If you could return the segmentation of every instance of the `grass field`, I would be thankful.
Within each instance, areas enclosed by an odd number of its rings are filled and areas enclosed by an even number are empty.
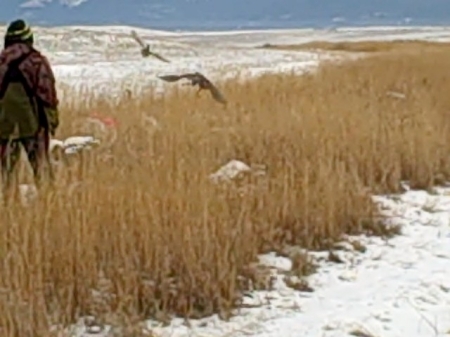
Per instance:
[[[450,48],[450,44],[446,42],[442,42],[408,39],[410,40],[378,41],[341,41],[337,42],[327,41],[314,41],[301,44],[276,45],[266,44],[262,48],[282,50],[319,50],[331,52],[371,53],[416,53],[449,50]]]
[[[410,180],[416,188],[425,188],[446,178],[450,172],[450,97],[449,93],[450,49],[422,46],[418,54],[393,45],[390,51],[339,65],[325,64],[316,73],[300,77],[292,75],[269,75],[244,83],[230,80],[221,86],[231,103],[224,109],[206,96],[196,100],[192,91],[172,90],[164,98],[154,98],[149,94],[111,106],[106,99],[90,100],[78,92],[79,103],[60,107],[62,124],[58,137],[76,134],[75,123],[91,110],[115,116],[119,121],[119,139],[107,148],[101,148],[57,174],[58,188],[46,191],[27,209],[18,204],[0,210],[1,249],[0,282],[0,325],[3,336],[47,336],[48,324],[68,323],[81,316],[90,314],[111,322],[127,322],[146,317],[169,321],[171,316],[202,317],[217,312],[228,318],[252,282],[264,286],[251,264],[260,253],[272,250],[281,252],[288,243],[312,249],[328,249],[341,234],[367,231],[383,235],[383,227],[370,219],[374,212],[369,194],[398,191],[400,180]],[[214,184],[208,179],[209,175],[231,159],[268,166],[266,176],[246,177],[234,183]],[[146,122],[145,116],[153,116],[161,127],[156,129]],[[390,92],[402,93],[402,98],[394,97]],[[298,271],[306,269],[299,259]],[[370,49],[379,50],[375,43]]]

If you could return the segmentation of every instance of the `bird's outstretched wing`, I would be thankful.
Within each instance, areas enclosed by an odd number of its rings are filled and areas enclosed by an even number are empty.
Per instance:
[[[210,92],[213,98],[218,102],[222,104],[227,104],[227,101],[223,95],[218,89],[218,88],[211,83],[210,88]]]
[[[175,82],[182,79],[187,79],[192,81],[193,80],[197,78],[197,76],[196,74],[188,73],[187,74],[173,75],[169,75],[157,76],[161,79],[168,82]]]
[[[191,81],[193,85],[199,85],[201,88],[209,90],[213,99],[222,104],[227,104],[227,101],[224,96],[216,86],[208,79],[202,74],[198,72],[193,73],[189,73],[178,75],[173,75],[157,76],[161,79],[168,82],[174,82],[178,81],[182,79],[187,79]]]
[[[198,72],[191,74],[191,76],[199,81],[202,81],[204,87],[209,90],[213,98],[214,99],[218,102],[224,104],[228,103],[227,102],[224,96],[219,90],[207,77],[202,74]]]
[[[159,54],[155,52],[149,51],[149,55],[151,55],[160,60],[166,63],[170,63],[170,61]]]
[[[131,32],[131,36],[141,47],[141,53],[143,57],[152,56],[164,62],[169,63],[170,63],[170,61],[157,53],[152,51],[150,51],[150,46],[143,41],[138,35],[136,31],[132,30]]]
[[[163,76],[159,76],[157,77],[165,81],[170,82],[175,82],[183,78],[182,76],[178,75],[167,75]]]
[[[132,30],[131,32],[131,36],[142,48],[146,48],[147,46],[144,42],[138,35],[136,31]]]

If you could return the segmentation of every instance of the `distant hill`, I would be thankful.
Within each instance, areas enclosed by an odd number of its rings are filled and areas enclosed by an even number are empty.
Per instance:
[[[368,25],[443,25],[450,24],[450,0],[444,0],[277,0],[2,0],[0,7],[0,21],[6,22],[18,17],[24,17],[34,24],[45,25],[83,25],[112,24],[135,25],[150,28],[176,30],[208,30],[262,28],[322,27]]]

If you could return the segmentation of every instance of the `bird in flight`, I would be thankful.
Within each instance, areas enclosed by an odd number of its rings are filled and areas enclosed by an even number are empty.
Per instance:
[[[157,76],[161,79],[168,82],[174,82],[178,81],[182,79],[186,79],[190,81],[190,86],[194,86],[198,85],[199,88],[197,92],[197,96],[203,90],[209,90],[213,99],[222,104],[226,104],[227,102],[224,96],[214,84],[202,74],[198,72],[194,73],[190,73],[178,75],[173,75]]]
[[[145,44],[143,40],[138,36],[136,31],[132,30],[131,32],[131,36],[141,47],[141,55],[144,57],[152,56],[155,57],[160,60],[167,63],[170,63],[170,61],[158,54],[154,52],[150,51],[150,47],[149,44]]]

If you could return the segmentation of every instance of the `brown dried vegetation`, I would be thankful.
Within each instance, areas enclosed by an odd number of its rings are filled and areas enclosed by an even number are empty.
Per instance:
[[[317,73],[300,77],[291,75],[269,75],[241,84],[230,80],[221,86],[231,103],[221,108],[207,96],[197,100],[191,91],[171,90],[162,99],[147,95],[113,105],[105,99],[90,100],[80,99],[80,104],[63,106],[61,136],[73,135],[75,122],[89,109],[115,116],[119,121],[119,140],[107,148],[101,148],[57,174],[58,188],[41,192],[40,198],[26,208],[18,204],[0,210],[0,326],[2,336],[45,336],[49,323],[70,323],[82,315],[105,316],[154,317],[169,321],[171,315],[198,317],[220,312],[227,318],[248,286],[242,275],[250,275],[248,267],[261,251],[281,250],[284,245],[300,245],[310,249],[327,248],[343,233],[356,233],[366,229],[374,211],[369,194],[399,190],[400,180],[411,180],[416,187],[428,187],[437,175],[447,177],[450,171],[450,80],[450,58],[447,50],[433,48],[419,53],[396,51],[338,65],[324,64]],[[243,191],[232,184],[216,185],[207,176],[231,159],[268,165],[267,175],[254,183],[256,187]],[[145,116],[152,116],[160,123],[158,131],[145,122]],[[392,91],[400,93],[403,99],[389,95]]]
[[[442,42],[410,39],[411,40],[391,40],[371,41],[338,41],[334,42],[330,41],[313,41],[300,44],[287,44],[281,45],[265,44],[261,48],[280,50],[316,50],[341,53],[349,53],[347,52],[356,53],[411,53],[415,54],[423,52],[438,51],[450,51],[450,43],[446,42]]]

